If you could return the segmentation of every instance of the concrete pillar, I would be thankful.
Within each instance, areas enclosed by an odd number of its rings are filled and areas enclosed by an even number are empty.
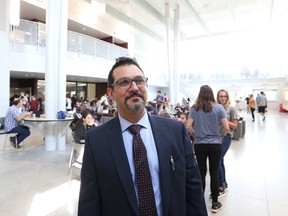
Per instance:
[[[166,31],[167,55],[167,66],[169,77],[169,99],[171,104],[174,104],[174,83],[173,69],[171,69],[171,58],[172,60],[171,53],[171,45],[170,28],[170,8],[169,3],[165,3],[165,15]]]
[[[178,57],[179,39],[179,24],[180,8],[179,4],[177,4],[175,9],[174,16],[174,56],[174,74],[173,72],[174,79],[173,77],[174,83],[174,97],[173,104],[176,104],[180,98],[179,79],[180,76],[178,70]]]
[[[65,111],[66,99],[66,84],[67,62],[67,33],[68,11],[68,0],[54,1],[56,0],[48,0],[46,14],[46,33],[47,37],[46,46],[46,60],[45,83],[46,81],[45,90],[45,114],[46,118],[55,119],[58,111]],[[60,150],[64,150],[66,141],[60,124],[56,123],[52,124],[47,124],[47,128],[45,137],[45,147],[47,151]]]
[[[10,72],[9,61],[10,51],[9,32],[9,0],[1,0],[0,3],[0,72],[1,76],[0,83],[1,89],[0,100],[1,102],[0,117],[5,117],[7,111],[9,107],[10,84]]]

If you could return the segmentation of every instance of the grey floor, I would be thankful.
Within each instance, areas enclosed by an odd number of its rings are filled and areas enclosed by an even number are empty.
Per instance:
[[[237,141],[233,141],[231,147],[226,156],[225,160],[227,176],[229,187],[225,196],[218,200],[223,203],[223,207],[216,215],[221,216],[283,216],[288,215],[288,167],[288,136],[288,114],[276,112],[268,111],[265,123],[260,118],[256,112],[256,121],[252,124],[251,117],[244,112],[240,113],[246,121],[246,133],[244,138]],[[9,144],[6,152],[0,152],[0,198],[1,202],[0,207],[0,215],[7,216],[40,216],[44,215],[59,216],[64,216],[77,215],[77,204],[79,189],[79,170],[74,170],[73,177],[75,178],[69,184],[68,164],[71,148],[72,137],[68,129],[66,151],[61,151],[49,152],[45,151],[43,138],[36,130],[32,128],[32,134],[25,142],[25,149],[15,151]],[[209,190],[207,187],[205,194],[209,215],[215,215],[210,210]],[[0,136],[0,149],[2,150],[5,136]]]

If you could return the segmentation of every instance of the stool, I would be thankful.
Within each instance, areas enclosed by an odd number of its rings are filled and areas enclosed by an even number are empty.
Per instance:
[[[8,133],[3,130],[1,130],[0,133],[0,135],[5,135],[5,139],[3,147],[3,151],[5,151],[5,149],[7,142],[8,136],[10,139],[11,136],[9,135],[14,135],[15,136],[18,134],[16,133]],[[15,142],[16,146],[16,149],[18,149],[18,144],[16,136],[15,138],[16,144]]]

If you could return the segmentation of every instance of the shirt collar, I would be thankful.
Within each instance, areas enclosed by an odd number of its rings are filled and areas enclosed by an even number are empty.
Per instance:
[[[118,115],[120,123],[122,133],[126,131],[128,127],[132,125],[134,123],[132,123],[128,121],[122,117],[121,118],[120,112]],[[142,118],[136,123],[134,124],[138,124],[145,128],[148,128],[149,123],[149,119],[146,110]]]

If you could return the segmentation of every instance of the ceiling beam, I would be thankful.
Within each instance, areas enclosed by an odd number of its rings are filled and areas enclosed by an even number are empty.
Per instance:
[[[227,4],[228,2],[230,12],[233,19],[234,25],[236,25],[236,21],[235,10],[235,4],[234,0],[227,0]]]
[[[200,16],[196,11],[192,5],[189,1],[190,0],[184,0],[184,1],[188,7],[191,11],[193,16],[195,19],[196,23],[198,23],[200,25],[207,35],[211,34],[210,33],[210,32],[208,28],[205,23]]]
[[[137,30],[142,32],[157,40],[162,41],[164,40],[164,38],[149,28],[143,25],[125,14],[107,4],[106,5],[106,13],[120,21],[125,23],[133,27]]]
[[[137,4],[143,9],[144,9],[155,18],[165,25],[165,16],[164,16],[157,10],[151,5],[146,1],[144,0],[131,0],[132,3],[132,1]]]

